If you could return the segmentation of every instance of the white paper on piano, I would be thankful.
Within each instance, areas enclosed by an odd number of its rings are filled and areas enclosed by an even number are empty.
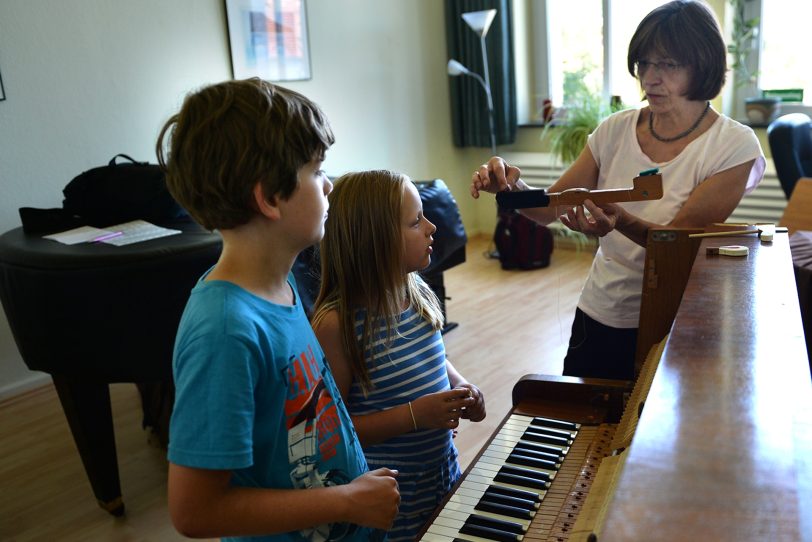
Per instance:
[[[121,233],[120,235],[100,242],[117,246],[122,246],[144,241],[182,233],[181,230],[172,229],[160,227],[142,220],[137,220],[120,224],[106,228]]]
[[[89,226],[83,226],[77,228],[53,234],[43,236],[43,238],[53,240],[68,245],[72,245],[87,242],[91,242],[97,238],[114,232],[110,229],[102,229]]]

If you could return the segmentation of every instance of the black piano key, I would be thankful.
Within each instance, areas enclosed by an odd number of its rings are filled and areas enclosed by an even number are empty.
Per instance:
[[[466,534],[500,542],[521,542],[523,536],[512,533],[489,528],[474,524],[464,524],[459,532],[462,534]]]
[[[538,480],[547,482],[551,481],[551,477],[549,473],[537,471],[520,467],[508,465],[504,465],[499,472],[518,476],[522,476]]]
[[[550,470],[558,470],[560,464],[554,461],[532,457],[517,453],[511,453],[507,459],[507,463]]]
[[[548,453],[557,456],[562,461],[565,453],[559,448],[545,444],[527,441],[518,441],[513,450],[532,450],[539,453]]]
[[[571,440],[565,438],[537,433],[528,429],[523,435],[521,439],[536,442],[551,444],[568,447],[572,444]]]
[[[535,514],[534,512],[525,508],[521,508],[504,504],[497,502],[483,499],[473,507],[477,510],[512,517],[519,519],[531,520]]]
[[[577,431],[579,429],[580,425],[573,422],[571,422],[541,417],[535,417],[530,421],[531,425],[537,425],[542,426],[559,428],[561,429]]]
[[[469,524],[473,524],[498,530],[518,534],[524,534],[527,529],[522,524],[481,515],[475,514],[471,514],[464,523]]]
[[[500,494],[487,490],[486,490],[482,497],[482,500],[501,504],[531,511],[537,510],[539,505],[536,501],[524,498],[519,498]]]
[[[472,542],[466,539],[458,538],[454,538],[452,542]]]
[[[499,482],[530,488],[547,489],[550,487],[550,483],[537,479],[500,472],[494,477],[494,480]]]
[[[534,457],[537,459],[545,459],[548,461],[554,461],[557,463],[564,461],[564,456],[559,453],[551,452],[546,452],[530,446],[532,442],[525,443],[520,441],[513,450],[512,453],[516,453],[520,455],[525,455],[529,457]],[[544,444],[539,444],[539,446],[544,446]]]
[[[541,496],[535,492],[500,486],[490,485],[486,491],[486,493],[491,493],[529,500],[536,502],[541,502]]]
[[[532,426],[526,429],[535,433],[539,433],[554,436],[556,436],[570,440],[572,440],[574,437],[573,433],[569,431],[552,428],[540,427],[536,426]]]

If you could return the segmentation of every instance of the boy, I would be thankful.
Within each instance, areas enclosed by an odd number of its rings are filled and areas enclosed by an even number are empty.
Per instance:
[[[186,97],[179,113],[168,120],[158,139],[157,152],[173,197],[204,227],[221,231],[223,242],[221,257],[192,290],[177,333],[173,364],[176,398],[170,425],[168,498],[171,517],[178,532],[190,537],[244,537],[266,534],[265,540],[378,540],[391,524],[400,504],[395,471],[383,468],[369,473],[353,427],[297,295],[290,270],[298,252],[322,239],[328,204],[326,197],[332,187],[320,166],[334,137],[321,110],[304,96],[255,78],[211,85]]]

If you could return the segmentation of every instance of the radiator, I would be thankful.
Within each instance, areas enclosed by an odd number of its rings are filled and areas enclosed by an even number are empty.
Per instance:
[[[768,159],[764,178],[757,188],[752,192],[745,196],[729,218],[727,222],[756,223],[778,223],[782,215],[787,202],[786,198],[776,174],[772,161]],[[560,177],[564,169],[551,153],[541,153],[514,152],[501,155],[507,162],[518,167],[522,170],[522,178],[526,183],[535,188],[547,188]]]

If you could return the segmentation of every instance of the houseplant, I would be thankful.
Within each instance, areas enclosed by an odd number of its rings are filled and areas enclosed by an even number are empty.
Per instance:
[[[605,102],[600,92],[588,86],[586,82],[586,76],[589,70],[586,66],[577,71],[564,73],[564,105],[554,113],[552,122],[545,124],[541,137],[541,141],[549,141],[550,151],[565,167],[571,164],[578,156],[586,145],[587,139],[602,120],[611,114],[624,108],[621,102],[613,100],[611,104]]]
[[[606,103],[600,92],[587,84],[589,67],[585,66],[577,71],[564,73],[564,106],[554,112],[552,122],[546,123],[540,137],[542,141],[549,142],[550,153],[566,167],[576,160],[586,145],[588,137],[597,127],[599,123],[611,114],[625,108],[618,98]],[[574,245],[578,250],[585,247],[596,248],[596,240],[579,232],[571,230],[559,222],[554,222],[549,225],[556,239]]]

